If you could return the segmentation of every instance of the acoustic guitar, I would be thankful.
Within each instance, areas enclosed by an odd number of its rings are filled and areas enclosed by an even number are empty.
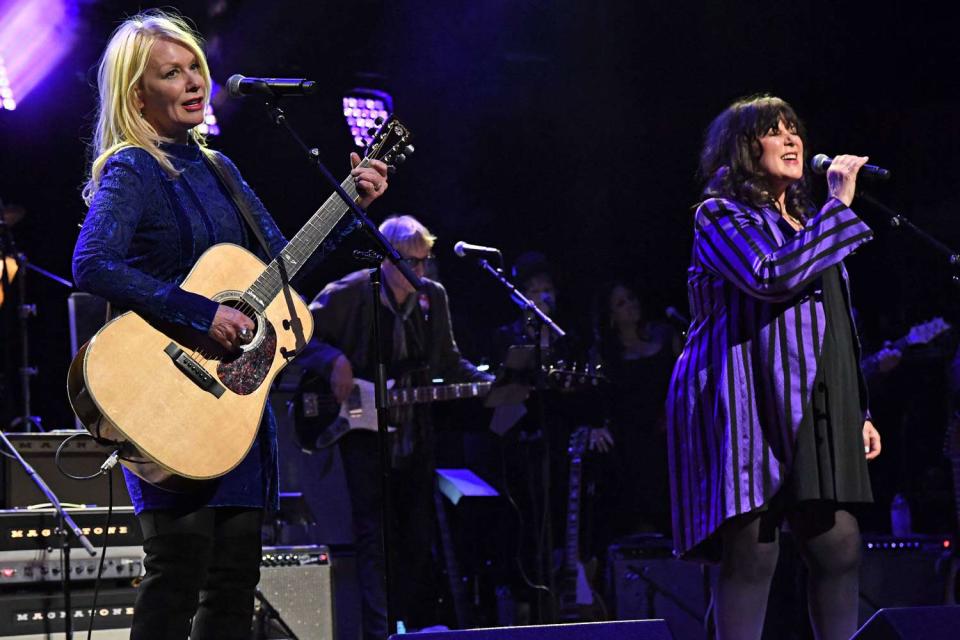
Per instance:
[[[243,460],[256,438],[272,381],[283,367],[308,343],[313,331],[312,316],[303,300],[289,285],[289,281],[317,249],[349,209],[346,203],[333,193],[268,266],[245,248],[230,244],[216,244],[202,255],[180,287],[245,312],[255,323],[254,338],[237,353],[227,352],[210,338],[193,331],[148,320],[130,311],[110,321],[78,352],[68,371],[68,398],[79,421],[95,436],[121,445],[121,463],[144,480],[169,490],[182,490],[226,474]],[[391,118],[380,127],[360,166],[367,166],[374,158],[393,165],[410,151],[411,132],[397,119]],[[340,185],[355,200],[360,197],[350,176]]]

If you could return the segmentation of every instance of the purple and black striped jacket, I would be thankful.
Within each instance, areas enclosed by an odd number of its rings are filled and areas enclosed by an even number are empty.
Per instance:
[[[675,367],[667,399],[669,453],[675,551],[683,556],[709,555],[710,548],[700,547],[726,519],[759,508],[776,493],[789,473],[797,430],[811,397],[825,329],[825,313],[816,278],[827,268],[838,264],[848,304],[847,275],[841,261],[874,234],[843,202],[833,198],[788,242],[778,225],[780,214],[771,208],[758,209],[717,197],[701,204],[695,215],[695,234],[688,278],[688,292],[692,318],[686,344]]]

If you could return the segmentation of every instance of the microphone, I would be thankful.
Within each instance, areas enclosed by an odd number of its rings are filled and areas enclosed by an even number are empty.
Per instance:
[[[866,164],[859,169],[859,175],[879,180],[886,180],[890,178],[891,174],[889,170],[874,165]],[[810,161],[811,168],[815,173],[824,174],[832,163],[832,158],[824,154],[817,154]]]
[[[481,258],[495,257],[502,260],[501,252],[495,248],[470,244],[460,241],[454,245],[454,253],[460,257],[475,256]]]
[[[690,320],[684,316],[673,306],[670,306],[665,309],[665,316],[670,320],[674,322],[685,330],[690,324]]]
[[[227,89],[230,96],[235,98],[253,95],[263,95],[272,97],[287,96],[301,96],[311,94],[316,91],[316,83],[307,79],[297,78],[268,78],[246,77],[240,74],[234,74],[227,80]]]

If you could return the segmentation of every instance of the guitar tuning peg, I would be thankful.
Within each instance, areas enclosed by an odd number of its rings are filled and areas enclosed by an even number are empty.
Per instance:
[[[397,169],[395,165],[391,164],[387,166],[388,172],[388,174],[392,175],[396,173]]]
[[[375,135],[377,131],[377,127],[371,127],[367,129],[367,135],[371,136],[371,137]]]
[[[415,152],[415,147],[411,144],[409,144],[404,147],[403,152],[407,155],[411,155]]]
[[[396,156],[396,160],[397,164],[401,164],[405,162],[407,156],[402,153],[401,153]]]
[[[374,120],[375,123],[378,127],[383,124],[384,120],[383,117],[379,116]]]

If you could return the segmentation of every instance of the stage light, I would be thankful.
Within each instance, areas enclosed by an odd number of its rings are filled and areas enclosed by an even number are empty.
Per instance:
[[[372,128],[376,130],[378,118],[384,120],[393,112],[393,99],[387,92],[370,88],[358,87],[348,91],[343,98],[343,114],[355,143],[358,147],[365,148],[372,142],[372,136],[367,131]]]
[[[71,48],[74,40],[78,0],[0,0],[0,87],[9,88],[9,95],[0,96],[3,109],[12,110],[23,103],[29,93],[40,83]]]
[[[214,112],[213,105],[213,99],[222,88],[219,83],[213,82],[210,97],[210,101],[206,106],[204,112],[204,122],[197,126],[200,133],[210,136],[215,136],[220,134],[220,129],[217,118]]]
[[[4,59],[0,55],[0,109],[14,110],[16,106],[9,80]]]

